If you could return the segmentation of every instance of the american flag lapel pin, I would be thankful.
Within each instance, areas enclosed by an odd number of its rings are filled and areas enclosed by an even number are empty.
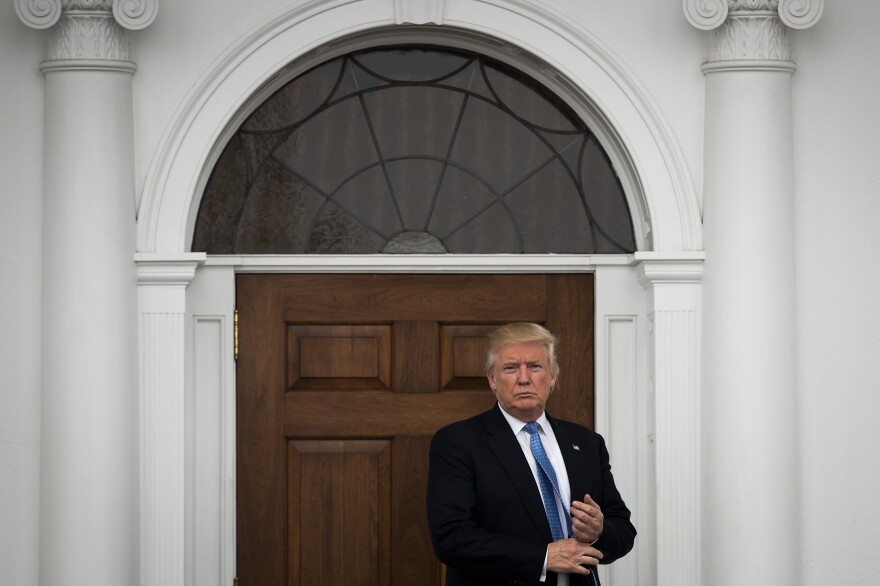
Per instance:
[[[574,444],[572,444],[573,449],[577,451],[581,450],[580,449],[578,445]]]

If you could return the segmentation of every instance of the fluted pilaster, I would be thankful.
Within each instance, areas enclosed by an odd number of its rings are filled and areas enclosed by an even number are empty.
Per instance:
[[[146,586],[183,586],[185,578],[185,369],[184,361],[186,290],[203,255],[187,255],[179,260],[152,261],[142,255],[138,256],[138,293],[140,348],[140,406],[141,550],[141,585]]]
[[[700,586],[700,549],[701,537],[700,496],[700,427],[701,293],[702,261],[651,260],[650,254],[641,254],[639,280],[648,292],[649,346],[651,391],[654,421],[657,547],[657,585],[662,586]]]

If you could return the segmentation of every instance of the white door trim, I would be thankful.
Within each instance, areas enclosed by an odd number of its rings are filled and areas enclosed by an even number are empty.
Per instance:
[[[141,425],[151,444],[144,446],[144,484],[157,489],[142,493],[142,557],[144,584],[175,584],[197,586],[230,583],[235,573],[235,391],[232,330],[236,273],[423,272],[477,273],[496,272],[595,272],[596,425],[610,446],[615,477],[632,511],[639,536],[633,553],[600,572],[605,584],[699,584],[699,342],[702,253],[639,253],[627,256],[605,257],[542,255],[481,257],[445,255],[415,259],[388,255],[356,257],[209,257],[202,255],[138,255],[143,318],[168,324],[142,335],[142,398],[162,397],[161,410],[141,408]],[[168,433],[169,421],[176,426]]]

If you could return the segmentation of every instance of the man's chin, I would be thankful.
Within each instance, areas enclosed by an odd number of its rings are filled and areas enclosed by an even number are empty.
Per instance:
[[[539,400],[535,399],[529,400],[516,400],[510,407],[509,412],[514,415],[518,415],[521,420],[533,420],[540,416],[543,412],[543,406]]]
[[[513,403],[516,408],[525,409],[529,410],[544,407],[538,397],[534,395],[530,396],[525,396],[516,398]]]

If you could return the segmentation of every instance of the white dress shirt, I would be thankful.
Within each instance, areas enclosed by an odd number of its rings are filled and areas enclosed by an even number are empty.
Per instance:
[[[567,523],[565,519],[569,511],[571,500],[570,488],[568,476],[564,461],[556,437],[544,413],[536,421],[540,427],[539,435],[545,451],[554,469],[563,503],[559,503],[555,498],[563,530],[567,537],[573,537],[568,532]],[[529,433],[524,429],[528,422],[524,422],[514,417],[501,408],[502,413],[510,426],[528,462],[536,483],[540,487],[538,477],[537,464],[531,450]],[[569,578],[568,574],[558,574],[557,581],[557,586],[568,586]],[[547,568],[547,554],[545,553],[544,565],[540,581],[545,581]]]

